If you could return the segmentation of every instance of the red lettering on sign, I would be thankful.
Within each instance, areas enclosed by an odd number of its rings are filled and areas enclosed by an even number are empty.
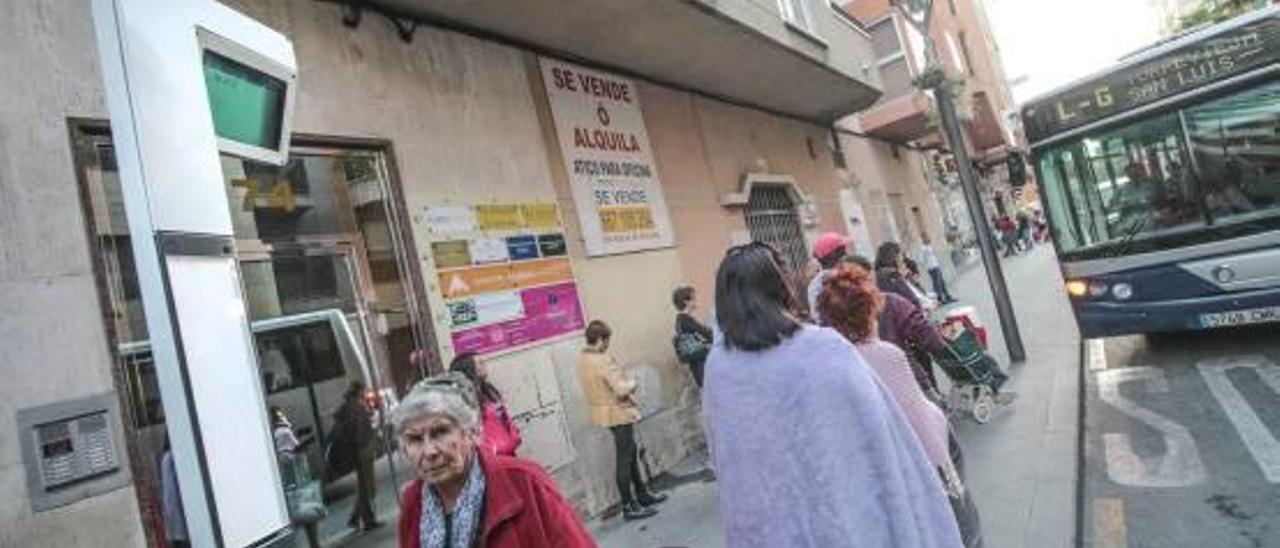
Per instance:
[[[610,80],[587,74],[577,74],[577,84],[583,93],[592,96],[605,98],[626,103],[631,103],[630,88],[627,83]]]
[[[553,68],[552,71],[554,85],[559,89],[566,89],[570,91],[578,91],[573,80],[573,73],[567,69]]]
[[[574,147],[596,150],[631,152],[636,152],[640,150],[638,140],[635,135],[601,130],[588,130],[584,128],[574,128]]]

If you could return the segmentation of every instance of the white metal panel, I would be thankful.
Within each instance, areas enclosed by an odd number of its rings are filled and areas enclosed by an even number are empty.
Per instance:
[[[274,533],[289,523],[277,468],[273,442],[266,428],[254,428],[264,423],[267,413],[257,370],[254,343],[247,328],[246,313],[234,257],[169,257],[168,267],[177,318],[209,474],[209,483],[218,512],[224,543],[228,546],[245,546]]]
[[[1215,257],[1211,259],[1182,263],[1179,267],[1224,290],[1229,291],[1269,288],[1280,285],[1280,249],[1271,248],[1240,254]]]

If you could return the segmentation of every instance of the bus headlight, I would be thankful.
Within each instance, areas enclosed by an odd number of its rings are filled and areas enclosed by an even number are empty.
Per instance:
[[[1099,282],[1094,282],[1089,284],[1089,295],[1094,298],[1099,298],[1104,297],[1107,293],[1109,288],[1108,288],[1107,284]]]
[[[1114,297],[1119,300],[1129,300],[1133,295],[1133,289],[1131,285],[1127,283],[1117,283],[1112,286],[1111,290]]]
[[[1088,292],[1088,286],[1084,281],[1076,280],[1070,280],[1065,283],[1065,287],[1068,294],[1073,297],[1082,297]]]

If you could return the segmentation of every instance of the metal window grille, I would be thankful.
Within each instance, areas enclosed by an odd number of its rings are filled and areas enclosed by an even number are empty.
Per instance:
[[[769,244],[783,254],[793,272],[802,272],[807,262],[808,253],[799,215],[791,194],[786,185],[755,185],[752,189],[745,212],[745,220],[752,239]]]

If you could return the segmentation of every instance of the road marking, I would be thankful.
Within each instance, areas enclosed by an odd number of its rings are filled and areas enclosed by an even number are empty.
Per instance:
[[[1094,499],[1093,507],[1094,539],[1093,547],[1098,548],[1128,548],[1127,531],[1124,502],[1120,499],[1110,498]]]
[[[1162,370],[1147,366],[1141,366],[1099,371],[1096,376],[1100,399],[1117,410],[1159,432],[1163,438],[1165,450],[1163,456],[1142,458],[1134,451],[1130,436],[1124,433],[1103,433],[1103,442],[1108,476],[1114,483],[1134,487],[1183,487],[1202,483],[1207,475],[1195,442],[1187,428],[1122,396],[1119,389],[1125,383],[1137,381],[1143,382],[1150,393],[1168,393],[1170,388]]]
[[[1273,484],[1280,483],[1280,442],[1271,432],[1227,376],[1229,370],[1240,368],[1254,369],[1261,379],[1274,392],[1280,396],[1280,369],[1264,356],[1250,355],[1214,359],[1200,362],[1196,365],[1212,394],[1224,410],[1240,437],[1269,482]]]
[[[1092,339],[1088,340],[1087,348],[1089,369],[1091,371],[1098,371],[1107,369],[1108,365],[1105,350],[1105,344],[1104,339]]]

